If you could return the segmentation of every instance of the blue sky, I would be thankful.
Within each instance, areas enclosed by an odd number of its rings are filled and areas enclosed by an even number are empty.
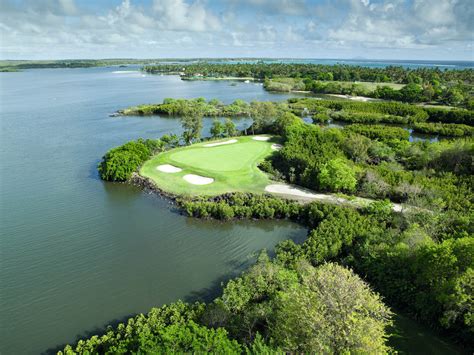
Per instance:
[[[474,4],[472,0],[240,0],[31,0],[0,0],[0,55],[2,59],[119,58],[224,57],[348,58],[446,60],[474,60]]]

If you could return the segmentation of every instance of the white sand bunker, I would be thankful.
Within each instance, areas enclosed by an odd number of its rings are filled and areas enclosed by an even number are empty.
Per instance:
[[[182,169],[169,164],[164,164],[156,167],[156,169],[162,172],[169,173],[174,173],[181,172],[182,170]]]
[[[264,136],[256,136],[252,138],[253,140],[262,141],[267,141],[272,137]]]
[[[272,144],[271,148],[274,150],[278,150],[282,149],[282,145],[278,144]]]
[[[236,139],[232,139],[230,140],[229,140],[221,142],[211,143],[203,145],[205,147],[211,147],[223,145],[235,143],[238,141]]]
[[[211,183],[215,181],[214,180],[213,178],[205,177],[193,174],[186,174],[188,175],[184,175],[183,178],[185,180],[189,183],[196,185],[206,185]]]

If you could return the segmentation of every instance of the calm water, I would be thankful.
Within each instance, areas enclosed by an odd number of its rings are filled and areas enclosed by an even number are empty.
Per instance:
[[[0,354],[38,353],[67,342],[116,320],[180,298],[188,300],[212,297],[221,281],[241,271],[252,259],[255,252],[264,248],[271,250],[278,241],[290,238],[301,241],[307,232],[302,228],[287,222],[250,222],[220,223],[190,219],[176,213],[166,200],[146,194],[131,186],[101,182],[98,178],[95,167],[102,154],[110,148],[139,137],[158,137],[165,133],[179,132],[179,121],[168,118],[112,118],[107,115],[120,108],[143,103],[159,102],[166,97],[214,97],[228,103],[238,98],[246,100],[280,100],[289,96],[265,93],[260,85],[242,83],[232,86],[225,82],[185,82],[171,76],[142,76],[140,72],[114,73],[118,68],[69,69],[48,69],[0,74],[0,113],[1,119],[0,172]]]

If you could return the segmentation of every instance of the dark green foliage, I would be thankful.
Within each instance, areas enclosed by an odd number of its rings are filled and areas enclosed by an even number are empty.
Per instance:
[[[472,340],[474,329],[472,321],[473,309],[472,299],[474,247],[474,240],[470,237],[446,240],[439,244],[433,243],[430,239],[419,234],[408,231],[402,235],[402,241],[395,245],[389,245],[379,244],[378,248],[372,248],[373,254],[358,266],[361,272],[367,275],[380,292],[396,305],[409,309],[419,317],[437,327],[448,329],[456,333],[458,337],[466,341]]]
[[[315,203],[303,206],[286,202],[285,206],[292,206],[292,213],[276,208],[273,197],[247,198],[244,203],[234,202],[234,198],[189,202],[189,215],[224,218],[213,210],[214,205],[228,204],[234,211],[234,218],[290,218],[297,220],[311,228],[307,239],[301,246],[287,240],[277,247],[277,262],[292,268],[303,258],[316,265],[329,261],[338,261],[349,265],[362,274],[391,302],[431,324],[445,329],[467,341],[472,334],[470,328],[469,295],[474,256],[470,245],[474,231],[472,212],[472,171],[473,144],[471,140],[433,143],[424,142],[391,144],[400,138],[400,130],[382,126],[362,126],[373,137],[382,137],[390,146],[354,132],[345,135],[333,130],[323,129],[294,120],[283,128],[284,147],[270,162],[291,181],[291,175],[300,184],[314,183],[313,188],[321,188],[319,178],[322,168],[333,161],[344,162],[343,155],[353,161],[360,177],[357,186],[357,193],[376,198],[389,198],[395,201],[406,201],[421,208],[408,210],[402,217],[392,213],[392,204],[387,200],[373,202],[360,212],[353,209]],[[450,260],[451,256],[443,255],[454,248],[454,240],[462,240],[463,260],[470,260],[461,267],[448,263],[451,274],[446,279],[453,283],[441,283],[437,287],[433,279],[413,281],[414,275],[437,272],[431,271],[432,263],[428,257],[418,258],[418,251],[430,246]],[[428,299],[436,299],[432,305]],[[457,253],[454,259],[461,260]]]
[[[225,319],[226,327],[234,337],[250,342],[260,333],[274,345],[288,352],[328,353],[386,351],[384,328],[390,324],[390,312],[364,282],[351,272],[338,265],[330,264],[315,268],[303,261],[298,262],[294,268],[289,269],[269,260],[264,253],[259,258],[259,262],[240,277],[228,282],[221,297],[215,301],[216,307],[220,309],[221,315],[220,319]]]
[[[332,260],[337,257],[341,257],[351,247],[355,240],[364,240],[369,237],[371,238],[384,232],[378,223],[371,217],[362,215],[355,210],[348,208],[336,208],[329,212],[326,210],[324,218],[309,234],[307,239],[303,245],[303,254],[314,264],[318,264],[327,261]]]
[[[203,62],[186,64],[186,76],[194,76],[199,73],[205,77],[251,77],[262,79],[275,77],[294,78],[304,78],[304,82],[308,85],[308,80],[329,81],[360,81],[381,82],[416,83],[437,81],[453,81],[462,80],[468,83],[474,83],[474,75],[471,69],[443,71],[437,68],[423,68],[411,69],[393,66],[378,68],[349,65],[331,65],[288,63],[238,63],[234,64],[220,63]],[[183,64],[165,64],[149,66],[145,66],[144,70],[151,73],[177,73],[182,71]]]
[[[413,131],[415,132],[429,134],[437,134],[445,136],[453,136],[455,137],[470,136],[474,135],[474,127],[462,124],[438,123],[433,123],[430,122],[426,123],[414,123],[413,127]]]
[[[327,123],[331,120],[331,116],[326,112],[321,112],[313,115],[312,118],[314,123]]]
[[[297,218],[300,211],[300,206],[298,203],[277,198],[272,196],[237,193],[233,193],[220,196],[218,198],[210,199],[180,200],[177,202],[189,216],[204,218],[213,218],[223,220],[228,220],[234,218],[254,218],[258,219],[283,218]]]
[[[267,90],[287,92],[294,90],[304,90],[321,93],[369,96],[389,100],[397,100],[407,102],[428,102],[435,100],[441,103],[458,106],[470,107],[472,100],[472,85],[474,81],[473,69],[442,71],[438,69],[421,68],[413,69],[398,67],[372,68],[348,65],[328,65],[285,63],[234,63],[236,64],[199,62],[187,65],[183,73],[183,64],[145,66],[144,70],[151,73],[161,73],[180,74],[183,80],[191,79],[201,79],[230,77],[251,78],[264,81],[264,86]],[[379,85],[374,91],[357,82],[401,83],[408,84],[398,91],[386,85]]]
[[[121,110],[118,113],[125,115],[157,115],[182,116],[193,116],[197,114],[201,116],[211,117],[222,116],[226,117],[249,116],[251,112],[249,104],[241,100],[237,100],[231,104],[226,105],[215,99],[208,101],[202,98],[192,99],[176,99],[168,98],[163,100],[163,103],[159,104],[141,105]]]
[[[290,109],[299,114],[306,110],[310,114],[326,113],[336,120],[338,119],[354,123],[374,123],[378,122],[397,123],[417,122],[424,121],[428,118],[428,114],[422,107],[396,102],[365,102],[343,101],[319,100],[312,98],[305,98],[301,99],[296,98],[288,100]]]
[[[456,174],[469,175],[472,177],[474,174],[474,142],[471,140],[461,141],[457,141],[450,144],[444,145],[437,155],[435,154],[429,159],[428,166],[434,169],[451,172]]]
[[[428,99],[423,96],[423,90],[421,86],[417,84],[413,83],[410,83],[406,85],[399,91],[401,101],[413,103],[413,102],[417,102],[428,101],[426,100]]]
[[[238,218],[271,219],[288,218],[308,226],[308,238],[300,245],[288,240],[278,244],[274,262],[262,255],[257,264],[242,276],[229,282],[220,298],[205,307],[199,305],[193,316],[177,322],[161,322],[159,327],[122,327],[109,334],[111,339],[92,338],[77,345],[76,351],[103,351],[198,352],[298,352],[337,353],[356,352],[369,353],[386,352],[384,327],[389,323],[389,311],[363,282],[346,269],[330,263],[336,262],[352,268],[382,294],[387,302],[434,327],[443,329],[469,347],[474,337],[473,305],[474,249],[473,187],[474,183],[474,144],[471,137],[441,142],[408,142],[408,132],[398,127],[354,124],[342,129],[328,129],[305,123],[298,117],[277,105],[251,104],[256,119],[254,129],[280,135],[283,148],[261,164],[261,169],[288,181],[318,190],[347,191],[378,200],[359,210],[332,204],[313,203],[303,204],[270,196],[234,193],[208,199],[178,200],[178,204],[189,216],[227,220]],[[402,119],[422,127],[428,116],[427,109],[398,103],[350,103],[304,99],[290,99],[289,106],[294,113],[340,114],[357,119],[367,116],[369,120]],[[139,161],[150,153],[172,145],[177,137],[163,137],[161,141],[139,141],[116,149],[106,162],[128,165],[128,158]],[[391,201],[407,203],[402,213],[393,213]],[[124,329],[138,336],[115,338]],[[453,127],[445,124],[428,124],[423,127]],[[417,85],[418,78],[410,78]]]
[[[474,124],[474,111],[470,110],[462,110],[458,109],[454,110],[450,110],[435,108],[425,108],[425,111],[429,114],[428,120],[431,122],[454,123],[471,125],[472,127]]]
[[[231,137],[236,135],[237,134],[237,130],[235,125],[233,121],[228,118],[225,120],[224,127],[224,135],[228,137]]]
[[[402,117],[404,116],[389,115],[378,113],[351,111],[341,110],[343,111],[335,111],[330,113],[328,117],[329,117],[334,121],[340,121],[352,123],[385,123],[406,124],[411,120],[409,116]]]
[[[221,121],[215,119],[210,130],[210,132],[213,138],[219,138],[223,136],[224,136],[224,130],[225,128]]]
[[[370,125],[354,124],[344,127],[345,130],[365,136],[371,139],[375,139],[379,140],[383,142],[390,142],[396,140],[400,140],[409,141],[410,133],[406,130],[402,128],[398,127],[393,127],[381,125]]]
[[[287,127],[283,135],[284,143],[283,149],[273,159],[273,166],[284,175],[290,182],[299,184],[306,187],[317,189],[321,187],[319,176],[321,170],[330,160],[344,157],[339,147],[342,140],[342,135],[338,129],[329,129],[325,130],[313,125],[304,125],[302,121],[298,121]],[[330,186],[324,186],[324,188],[330,188]]]
[[[129,142],[121,146],[112,149],[105,154],[98,166],[98,169],[101,179],[109,181],[127,181],[131,176],[133,172],[137,171],[140,165],[148,159],[152,155],[162,150],[165,144],[162,140],[147,140],[139,139],[139,140]]]
[[[188,305],[179,301],[159,308],[154,308],[146,315],[141,314],[128,320],[127,324],[119,324],[116,329],[110,328],[103,336],[94,336],[86,340],[81,340],[73,347],[68,345],[60,354],[107,353],[175,353],[189,352],[194,353],[240,353],[242,348],[237,341],[228,338],[227,331],[221,328],[215,329],[207,328],[196,323],[206,308],[203,304]]]

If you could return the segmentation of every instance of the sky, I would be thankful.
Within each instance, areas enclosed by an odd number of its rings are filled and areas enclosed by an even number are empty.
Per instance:
[[[407,59],[432,60],[474,60],[474,0],[222,0],[218,1],[206,0],[0,0],[0,59],[69,59],[92,58],[159,58],[234,57]]]

